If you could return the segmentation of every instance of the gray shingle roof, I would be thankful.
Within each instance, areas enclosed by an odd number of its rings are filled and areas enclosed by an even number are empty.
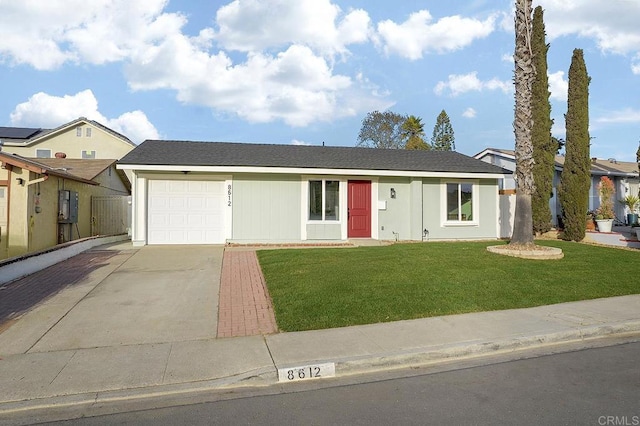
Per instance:
[[[408,150],[294,145],[253,144],[245,143],[171,141],[146,140],[117,162],[122,165],[228,166],[310,168],[437,172],[486,173],[498,174],[511,173],[509,171],[456,152],[430,151],[412,151]]]
[[[637,162],[632,162],[618,161],[612,158],[610,159],[601,159],[593,157],[595,158],[591,158],[591,175],[619,175],[621,176],[638,175],[639,171],[638,164]],[[561,155],[555,155],[555,167],[561,170],[564,168],[565,156]],[[515,150],[489,148],[486,150],[494,151],[511,157],[515,156]]]

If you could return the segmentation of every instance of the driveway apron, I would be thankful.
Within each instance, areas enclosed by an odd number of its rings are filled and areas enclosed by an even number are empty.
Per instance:
[[[223,251],[223,246],[186,246],[143,246],[108,275],[100,277],[97,283],[76,302],[60,313],[59,319],[30,346],[29,353],[140,344],[175,342],[216,338],[218,297]],[[3,334],[13,331],[12,329],[30,325],[29,316],[33,316],[33,324],[39,323],[38,312],[61,302],[54,296],[23,317]],[[58,296],[63,297],[67,292],[62,292]]]

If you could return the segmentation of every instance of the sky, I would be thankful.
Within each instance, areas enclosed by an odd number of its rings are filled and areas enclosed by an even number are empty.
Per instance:
[[[457,151],[471,156],[487,148],[513,149],[513,92],[514,0],[237,0],[233,1],[173,0],[0,0],[0,126],[53,128],[82,116],[98,121],[138,143],[150,139],[354,146],[367,112],[384,110],[421,117],[429,141],[439,112],[445,109],[452,123]],[[534,6],[542,5],[549,48],[548,63],[554,136],[564,138],[568,72],[574,48],[582,48],[591,82],[589,89],[591,156],[634,162],[640,139],[640,19],[640,0],[534,0]]]

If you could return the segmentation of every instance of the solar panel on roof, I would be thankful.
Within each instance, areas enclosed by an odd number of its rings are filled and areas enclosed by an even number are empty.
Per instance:
[[[0,138],[23,139],[27,139],[40,132],[42,129],[30,128],[4,127],[0,127]]]

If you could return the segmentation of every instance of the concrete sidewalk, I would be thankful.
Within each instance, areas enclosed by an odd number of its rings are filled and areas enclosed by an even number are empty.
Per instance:
[[[22,419],[26,423],[37,415],[71,407],[91,408],[111,403],[150,399],[162,395],[180,395],[184,398],[206,391],[244,386],[268,386],[278,382],[278,371],[319,365],[330,366],[338,377],[369,372],[422,365],[460,358],[515,351],[558,343],[582,341],[608,336],[629,335],[640,337],[640,295],[635,295],[514,310],[475,313],[315,331],[223,338],[215,331],[227,328],[215,314],[223,248],[182,247],[178,248],[154,247],[134,249],[127,243],[89,251],[68,261],[75,268],[59,267],[64,290],[34,307],[29,300],[21,301],[18,312],[6,314],[13,323],[3,332],[0,328],[0,421]],[[255,259],[235,249],[227,265],[245,265],[242,271],[233,269],[232,276],[252,276],[252,284],[235,295],[220,286],[220,296],[239,306],[245,306],[249,297],[262,289]],[[50,277],[50,272],[25,278],[23,285]],[[9,291],[21,291],[12,284],[0,292],[0,298]],[[245,332],[256,326],[245,322],[241,327]]]
[[[636,235],[635,228],[628,226],[613,226],[611,233],[605,233],[594,231],[587,231],[585,237],[585,242],[590,242],[602,245],[624,247],[632,249],[640,249],[640,243]]]
[[[523,309],[467,314],[335,329],[222,339],[205,339],[166,343],[128,345],[32,353],[4,356],[0,362],[0,415],[35,412],[63,406],[100,404],[164,394],[178,394],[238,386],[275,384],[278,380],[277,369],[332,363],[338,376],[424,364],[456,358],[536,347],[547,344],[575,341],[624,333],[640,333],[640,295],[634,295]]]

